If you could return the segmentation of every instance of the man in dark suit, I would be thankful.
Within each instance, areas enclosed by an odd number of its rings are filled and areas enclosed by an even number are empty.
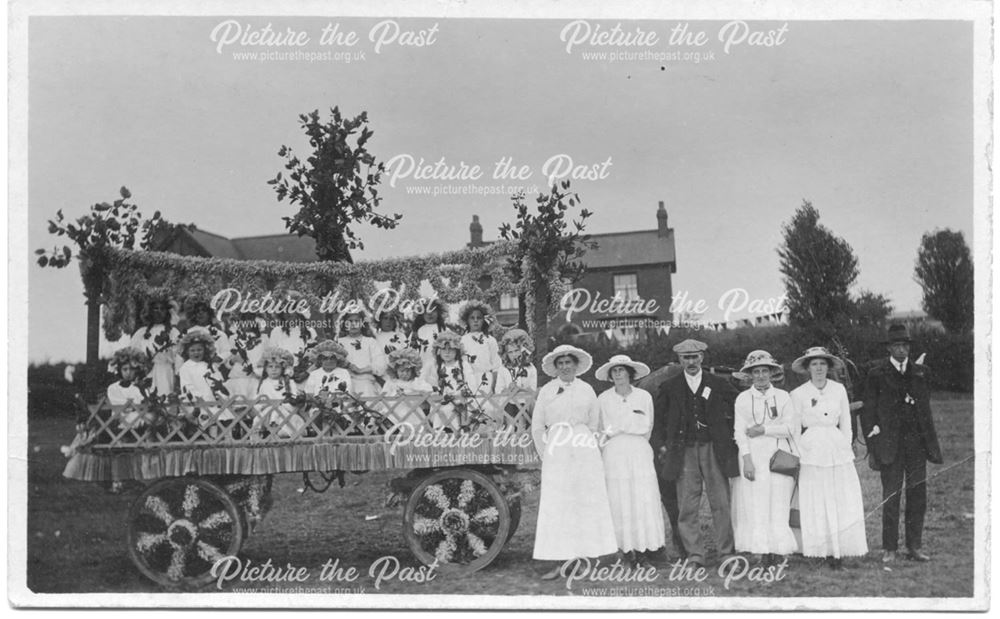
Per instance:
[[[654,423],[651,441],[661,465],[660,474],[664,481],[676,483],[679,517],[678,529],[686,552],[691,564],[704,565],[706,553],[698,515],[704,486],[711,509],[717,548],[721,560],[734,553],[734,545],[730,511],[730,495],[729,478],[739,476],[738,450],[734,440],[734,403],[737,393],[728,380],[703,372],[702,365],[707,344],[689,338],[673,347],[678,356],[684,373],[667,380],[662,384],[655,400]]]
[[[913,362],[909,358],[911,340],[905,325],[891,325],[886,343],[890,356],[876,361],[869,370],[863,394],[862,425],[873,460],[873,467],[880,471],[883,493],[882,543],[883,549],[882,561],[887,563],[896,560],[899,538],[900,497],[905,484],[905,540],[908,557],[918,561],[927,561],[931,558],[921,550],[923,526],[927,500],[926,479],[926,464],[928,460],[938,464],[943,463],[930,406],[929,369]]]

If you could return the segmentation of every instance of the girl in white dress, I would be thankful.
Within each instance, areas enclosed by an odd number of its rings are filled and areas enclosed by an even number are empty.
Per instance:
[[[216,436],[220,427],[225,428],[233,424],[234,416],[230,408],[216,406],[208,403],[227,398],[230,394],[224,384],[223,378],[211,360],[215,356],[214,342],[208,334],[200,331],[188,332],[181,338],[177,346],[178,352],[184,360],[178,373],[180,385],[181,401],[186,403],[189,413],[197,416],[199,425],[203,428],[209,428],[212,436]]]
[[[557,578],[563,562],[577,558],[591,558],[615,553],[618,547],[608,497],[603,464],[598,442],[600,407],[594,390],[578,377],[592,366],[592,358],[587,352],[570,345],[561,345],[543,358],[542,368],[545,373],[556,378],[540,388],[533,414],[531,431],[536,449],[542,460],[540,496],[533,554],[533,559],[560,562],[541,577],[547,580]]]
[[[650,374],[650,369],[645,364],[633,361],[626,355],[616,355],[594,372],[598,380],[614,382],[614,386],[598,396],[601,414],[601,427],[604,436],[603,461],[608,495],[618,548],[634,566],[647,561],[643,553],[653,553],[665,545],[665,528],[653,451],[649,443],[653,422],[653,400],[649,392],[631,385],[634,381]]]
[[[114,418],[122,429],[128,430],[132,429],[141,430],[154,421],[154,415],[143,407],[156,392],[151,385],[147,388],[144,384],[149,382],[146,377],[151,363],[144,351],[131,347],[126,347],[116,351],[109,365],[109,370],[117,374],[119,380],[109,385],[106,392],[108,404],[115,407],[122,406],[121,410],[115,413]]]
[[[243,313],[237,319],[231,320],[227,332],[231,353],[227,360],[230,371],[227,386],[232,394],[241,395],[251,400],[255,398],[261,377],[256,368],[261,367],[260,361],[263,351],[269,346],[266,335],[263,333],[262,320],[252,313]]]
[[[340,392],[345,393],[353,390],[351,373],[346,369],[348,354],[342,345],[332,340],[326,340],[316,345],[309,353],[321,367],[311,371],[304,387],[304,391],[311,395],[319,395],[325,391],[333,393]]]
[[[408,348],[392,351],[388,356],[386,373],[387,378],[380,395],[390,398],[403,398],[407,396],[426,396],[433,392],[432,386],[420,377],[422,361],[418,351]],[[424,425],[426,417],[418,401],[414,398],[396,402],[383,404],[383,410],[391,425],[405,424],[415,429]]]
[[[365,398],[378,395],[379,387],[376,381],[376,375],[385,374],[385,356],[372,336],[365,311],[352,308],[342,313],[339,319],[339,337],[336,341],[345,349],[347,356],[345,366],[351,374],[352,393]]]
[[[469,300],[464,306],[460,315],[460,321],[467,331],[461,338],[464,358],[468,363],[472,373],[468,378],[470,386],[480,394],[493,394],[496,385],[497,373],[501,366],[498,341],[489,332],[492,317],[490,307],[484,303],[476,300]]]
[[[432,386],[434,392],[442,396],[442,401],[432,409],[429,418],[432,428],[455,432],[468,423],[470,411],[478,411],[479,404],[472,399],[473,391],[469,385],[466,377],[471,374],[471,369],[463,359],[463,352],[459,336],[449,331],[444,331],[438,334],[432,346],[434,356],[429,364],[424,365],[423,379]]]
[[[180,337],[180,332],[172,325],[170,304],[165,298],[152,298],[146,303],[142,316],[144,326],[135,331],[129,345],[143,351],[152,359],[151,375],[153,386],[160,395],[176,393],[176,373],[183,360],[175,353],[175,346]]]
[[[732,514],[735,550],[759,555],[766,566],[781,563],[782,556],[798,551],[798,544],[789,523],[789,515],[796,479],[790,476],[771,472],[770,463],[772,456],[779,448],[798,455],[798,450],[792,444],[793,428],[799,427],[788,393],[771,385],[771,375],[782,368],[767,351],[755,350],[748,355],[740,372],[749,374],[753,381],[752,386],[738,395],[735,404],[735,440],[739,449],[741,476],[733,481]]]
[[[851,418],[847,393],[843,385],[827,378],[831,366],[839,369],[843,362],[821,347],[812,347],[792,364],[793,371],[809,374],[810,380],[791,392],[791,400],[796,416],[801,421],[801,435],[796,441],[800,451],[799,499],[803,555],[809,557],[827,557],[832,568],[840,569],[842,557],[862,556],[868,552],[861,487],[854,463]]]
[[[227,362],[231,352],[231,345],[227,334],[224,329],[216,324],[214,318],[214,312],[209,303],[197,298],[187,299],[184,305],[184,310],[188,325],[182,335],[192,332],[198,331],[208,334],[213,340],[216,357],[211,360],[221,364],[219,368],[223,370],[223,374],[227,374],[229,368]]]
[[[446,331],[445,322],[446,307],[436,299],[427,299],[420,301],[424,309],[423,313],[417,316],[412,325],[411,342],[410,346],[421,353],[425,369],[433,360],[435,355],[433,346],[438,334]]]
[[[533,340],[527,332],[517,328],[506,331],[499,342],[502,364],[497,373],[496,393],[505,395],[508,399],[503,409],[506,416],[505,423],[512,423],[519,430],[526,430],[529,424],[529,415],[521,412],[523,408],[517,404],[534,395],[537,390],[538,380],[537,370],[531,361],[534,348]],[[530,406],[526,411],[530,413]]]
[[[375,315],[375,324],[377,328],[374,335],[377,344],[383,355],[387,358],[394,351],[407,348],[409,343],[407,336],[400,327],[400,315],[398,311],[394,310],[387,310]]]
[[[258,364],[264,371],[256,390],[257,404],[257,414],[253,426],[256,434],[260,435],[265,431],[275,433],[279,438],[300,437],[305,421],[298,415],[297,408],[288,401],[298,394],[297,386],[290,379],[295,363],[294,355],[277,347],[269,347],[260,352]]]

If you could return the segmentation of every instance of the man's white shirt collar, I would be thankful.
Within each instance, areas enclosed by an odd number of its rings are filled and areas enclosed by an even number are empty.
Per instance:
[[[894,357],[890,357],[890,360],[894,367],[901,373],[905,373],[906,365],[908,361],[908,358],[903,360],[902,362],[898,362]]]
[[[696,375],[692,376],[686,372],[683,372],[688,385],[692,393],[696,393],[700,385],[702,378],[702,371],[700,370]]]

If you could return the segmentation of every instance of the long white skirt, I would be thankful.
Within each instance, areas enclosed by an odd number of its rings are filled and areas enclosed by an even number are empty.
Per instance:
[[[799,505],[800,509],[803,555],[809,557],[848,557],[865,555],[868,551],[865,527],[861,487],[855,466],[853,462],[834,466],[816,466],[802,463],[799,480]]]
[[[601,454],[591,431],[584,425],[555,424],[546,432],[549,444],[545,449],[542,465],[540,497],[533,558],[539,560],[566,560],[586,557],[591,558],[614,553],[618,550],[608,497]]]
[[[619,549],[626,552],[655,550],[665,546],[665,528],[652,448],[643,436],[623,434],[611,438],[604,448],[603,458],[607,489],[616,539]]]
[[[743,464],[741,459],[741,476],[732,481],[732,515],[735,549],[739,552],[789,554],[796,552],[799,547],[789,523],[789,516],[796,479],[789,476],[773,473],[766,466],[757,466],[758,462],[755,458],[755,481],[747,480],[743,475]]]

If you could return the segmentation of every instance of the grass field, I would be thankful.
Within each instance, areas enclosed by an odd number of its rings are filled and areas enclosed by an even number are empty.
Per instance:
[[[301,493],[302,479],[294,473],[275,477],[275,506],[244,547],[242,560],[309,568],[310,581],[285,586],[331,593],[323,588],[360,587],[365,593],[557,595],[608,594],[621,583],[587,585],[604,591],[583,592],[581,582],[568,591],[564,580],[542,582],[538,577],[540,566],[531,559],[538,500],[537,490],[526,497],[520,528],[497,560],[485,570],[465,577],[439,574],[430,583],[400,582],[398,578],[382,582],[377,591],[367,572],[373,561],[384,556],[396,556],[403,566],[417,567],[402,538],[401,508],[387,512],[383,506],[389,480],[403,471],[349,475],[344,489],[334,487],[324,494]],[[699,586],[702,594],[730,596],[824,596],[972,597],[973,591],[974,502],[972,461],[948,468],[973,455],[973,404],[970,396],[941,396],[933,403],[945,464],[929,466],[929,501],[924,546],[934,559],[929,563],[898,562],[887,570],[879,560],[881,512],[876,508],[882,497],[877,475],[862,461],[858,463],[867,513],[868,557],[846,562],[844,571],[833,571],[818,562],[800,557],[791,558],[785,579],[767,584],[738,580],[727,590],[714,570],[704,583],[670,582],[666,562],[660,566],[658,579],[645,587]],[[27,584],[36,593],[123,592],[157,592],[162,590],[139,574],[128,558],[125,544],[126,514],[134,494],[110,495],[97,485],[67,480],[61,474],[66,462],[58,447],[72,440],[73,419],[38,415],[29,424],[29,469],[27,549]],[[362,572],[355,583],[323,583],[318,580],[320,567],[329,559]],[[224,591],[241,585],[229,583]]]

